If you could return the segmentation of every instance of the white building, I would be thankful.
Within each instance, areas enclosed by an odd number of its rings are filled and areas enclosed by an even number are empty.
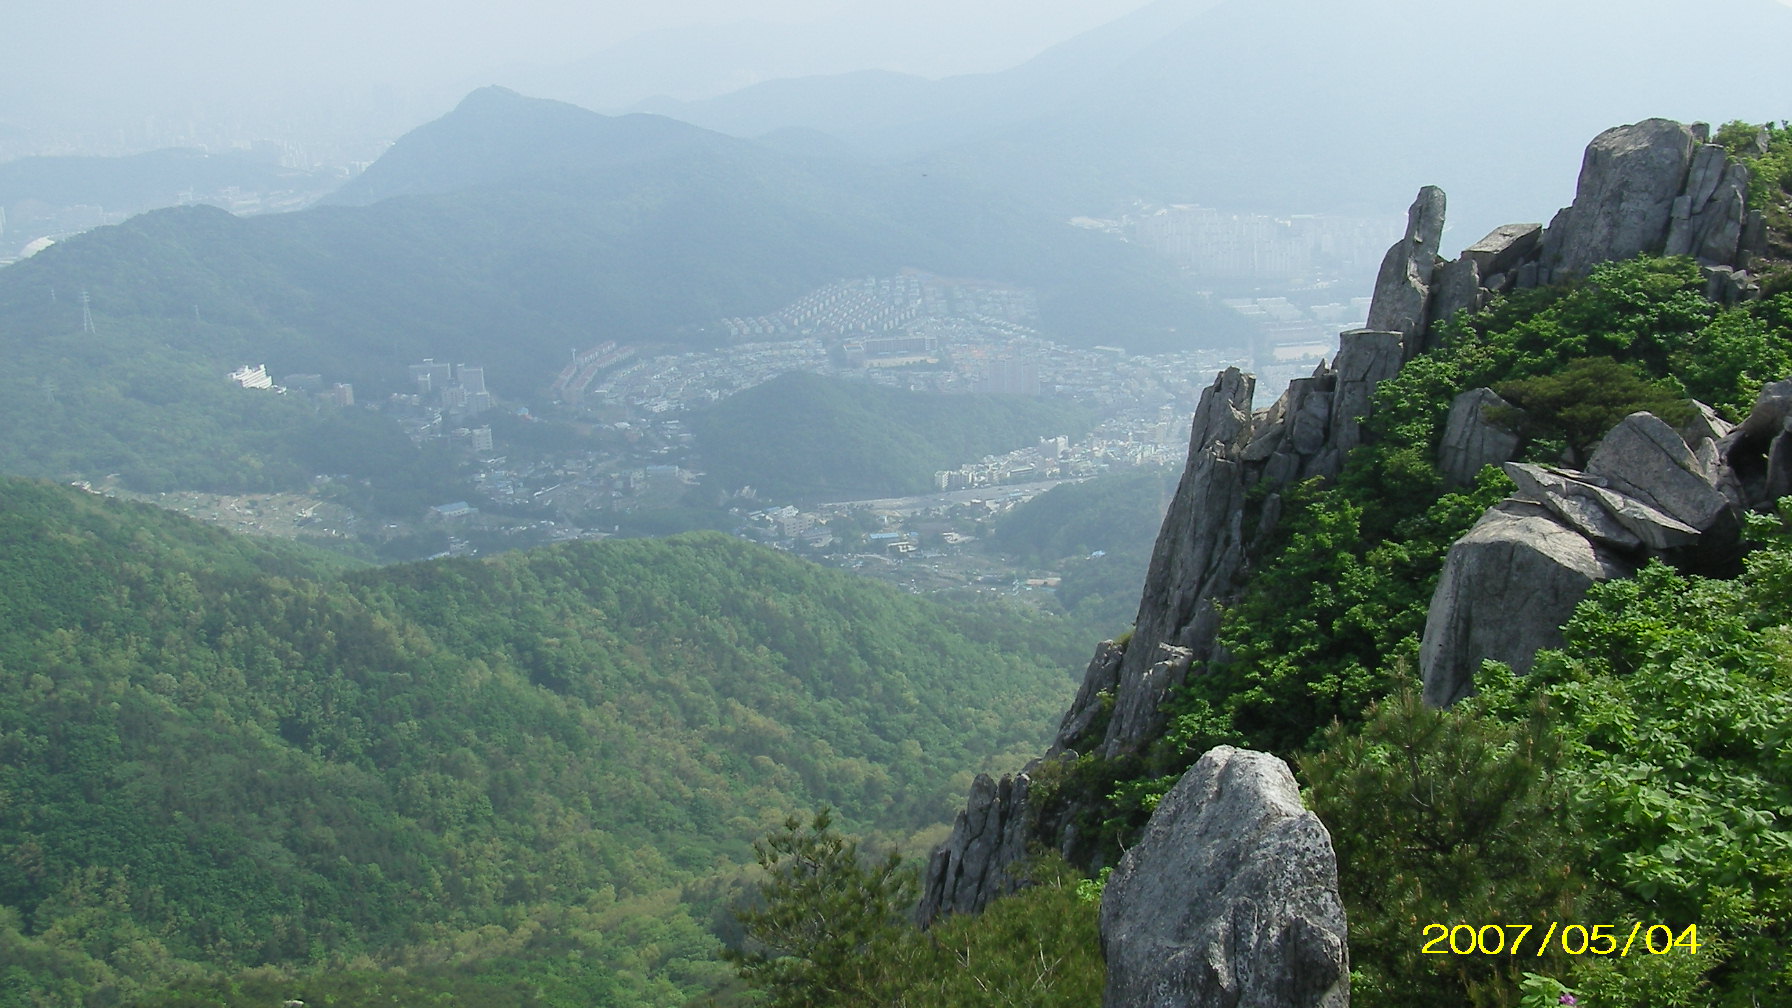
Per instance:
[[[264,363],[252,368],[246,364],[229,373],[229,378],[245,389],[270,389],[274,386]]]

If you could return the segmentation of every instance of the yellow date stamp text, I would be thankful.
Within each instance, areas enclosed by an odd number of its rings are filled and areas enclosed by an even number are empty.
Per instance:
[[[1633,950],[1662,956],[1677,951],[1697,955],[1699,944],[1696,923],[1678,929],[1663,923],[1647,925],[1637,921],[1626,930],[1622,925],[1588,925],[1552,923],[1545,929],[1529,924],[1489,924],[1478,926],[1467,924],[1424,924],[1422,953],[1442,955],[1527,955],[1541,956],[1558,949],[1567,955],[1629,955]]]

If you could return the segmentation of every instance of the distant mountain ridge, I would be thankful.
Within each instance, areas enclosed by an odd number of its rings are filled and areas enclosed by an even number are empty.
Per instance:
[[[852,77],[771,82],[704,102],[652,105],[654,110],[742,136],[795,125],[828,131],[874,156],[984,181],[998,179],[1065,213],[1101,212],[1136,198],[1288,213],[1371,209],[1398,204],[1419,184],[1440,184],[1456,197],[1464,245],[1500,222],[1492,207],[1541,217],[1566,200],[1574,179],[1559,167],[1576,157],[1584,137],[1611,123],[1664,114],[1764,121],[1780,114],[1774,98],[1792,88],[1792,69],[1782,57],[1792,34],[1792,10],[1772,0],[1590,0],[1573,4],[1520,0],[1491,9],[1400,0],[1345,5],[1311,0],[1161,1],[1006,72],[887,87],[871,102]],[[1723,32],[1723,71],[1715,72],[1696,25]],[[1543,71],[1506,72],[1515,52]]]
[[[599,116],[577,106],[527,97],[494,85],[472,92],[449,114],[406,133],[373,164],[320,202],[329,205],[363,206],[398,195],[440,195],[480,186],[529,182],[565,183],[610,169],[667,159],[713,157],[718,150],[746,151],[750,146],[680,122],[652,115]]]
[[[291,408],[224,396],[223,374],[244,363],[267,363],[275,374],[317,373],[373,393],[405,387],[404,366],[427,357],[482,364],[497,395],[521,398],[546,385],[569,348],[609,341],[702,344],[702,326],[724,316],[764,314],[841,277],[892,274],[907,267],[1036,287],[1044,330],[1071,343],[1123,342],[1135,347],[1231,337],[1224,314],[1202,304],[1142,250],[1020,208],[997,195],[922,174],[803,159],[659,117],[610,117],[493,88],[474,93],[455,112],[405,138],[332,204],[294,213],[241,219],[204,207],[168,209],[86,233],[0,272],[0,341],[15,362],[0,378],[0,410],[16,433],[0,464],[14,472],[60,478],[117,472],[122,459],[161,458],[216,441],[173,468],[218,470],[208,482],[266,478],[266,468],[228,460],[269,457],[272,424],[239,415]],[[189,411],[202,438],[164,438],[154,417]],[[99,456],[88,447],[95,442],[130,447]],[[282,447],[271,454],[276,469],[290,457]],[[85,332],[81,291],[95,331]]]

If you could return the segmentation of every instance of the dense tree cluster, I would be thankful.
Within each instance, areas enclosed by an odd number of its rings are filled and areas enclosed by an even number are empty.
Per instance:
[[[355,1004],[376,992],[420,1003],[665,1005],[716,986],[723,974],[707,921],[750,855],[750,841],[789,810],[831,803],[857,826],[896,836],[938,820],[974,770],[1012,762],[1037,745],[1071,689],[1067,642],[1058,628],[1016,613],[961,613],[719,535],[553,547],[495,558],[346,571],[342,559],[230,536],[168,513],[37,483],[0,482],[0,950],[0,1006],[71,1004],[224,1005],[274,989],[314,1004]]]

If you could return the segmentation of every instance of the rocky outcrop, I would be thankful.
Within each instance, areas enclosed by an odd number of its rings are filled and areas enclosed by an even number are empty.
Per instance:
[[[1096,652],[1086,670],[1078,693],[1061,723],[1051,751],[1055,753],[1075,748],[1082,739],[1101,736],[1112,713],[1119,679],[1119,670],[1126,649],[1114,640],[1107,640],[1098,645]]]
[[[1189,462],[1167,513],[1148,570],[1132,638],[1113,676],[1113,713],[1100,740],[1060,732],[1059,747],[1092,749],[1110,758],[1137,751],[1162,729],[1161,702],[1168,692],[1222,656],[1217,649],[1218,606],[1236,592],[1249,553],[1273,528],[1281,488],[1315,476],[1332,477],[1340,473],[1346,453],[1361,442],[1360,425],[1375,387],[1397,372],[1402,360],[1402,336],[1399,332],[1363,329],[1342,333],[1335,362],[1296,382],[1267,410],[1253,414],[1249,408],[1254,379],[1234,369],[1224,372],[1204,394],[1192,425]],[[1083,694],[1065,723],[1093,724],[1085,706],[1100,690]],[[1246,497],[1255,487],[1263,499],[1261,508],[1248,507]]]
[[[1522,440],[1516,429],[1521,412],[1488,388],[1478,388],[1460,394],[1453,400],[1438,449],[1439,469],[1450,483],[1460,486],[1471,485],[1483,467],[1510,460]]]
[[[1733,431],[1702,405],[1681,432],[1645,411],[1629,415],[1603,438],[1583,471],[1507,462],[1504,467],[1516,485],[1514,497],[1490,509],[1449,551],[1428,611],[1419,659],[1425,701],[1444,707],[1473,692],[1473,676],[1484,660],[1500,661],[1519,673],[1528,671],[1536,651],[1562,645],[1561,629],[1592,583],[1631,574],[1650,557],[1663,558],[1687,568],[1720,573],[1735,568],[1743,509],[1765,507],[1785,491],[1786,461],[1792,461],[1792,381],[1766,386],[1750,419]],[[1768,477],[1780,454],[1780,483]]]
[[[975,778],[964,810],[958,813],[950,839],[932,854],[927,870],[928,883],[917,913],[924,924],[944,913],[978,912],[995,896],[1013,890],[1019,881],[1006,870],[1024,857],[1028,834],[1025,821],[1031,778],[1037,762],[1019,774],[1002,777],[999,782],[982,773]]]
[[[1282,487],[1313,476],[1336,476],[1347,451],[1361,441],[1360,422],[1376,385],[1396,373],[1402,361],[1401,333],[1357,329],[1343,334],[1335,362],[1296,382],[1268,409],[1252,413],[1253,377],[1235,369],[1223,371],[1203,394],[1191,425],[1189,460],[1155,544],[1131,640],[1124,647],[1110,640],[1099,645],[1047,757],[1071,757],[1089,751],[1111,758],[1137,753],[1162,732],[1164,700],[1189,677],[1224,657],[1216,640],[1221,604],[1237,593],[1250,551],[1274,529]],[[1075,810],[1027,808],[1031,793],[1021,774],[1007,792],[994,782],[975,786],[946,843],[932,856],[923,883],[923,920],[944,912],[976,911],[1016,882],[1006,869],[1032,845],[1078,853]],[[1255,487],[1263,498],[1256,508],[1246,498]]]
[[[1602,132],[1586,150],[1573,204],[1556,215],[1544,240],[1543,265],[1552,279],[1583,275],[1601,262],[1663,251],[1676,204],[1685,194],[1695,149],[1705,136],[1680,123],[1662,119],[1652,119]]]
[[[1718,454],[1729,469],[1735,487],[1734,493],[1749,506],[1759,507],[1792,493],[1792,417],[1792,380],[1770,383],[1764,387],[1747,418],[1733,430],[1726,433],[1718,444]]]
[[[1223,746],[1207,752],[1161,801],[1138,844],[1129,851],[1104,888],[1100,919],[1102,945],[1108,968],[1103,1008],[1190,1008],[1194,1006],[1253,1006],[1257,1008],[1344,1008],[1349,1001],[1347,934],[1329,833],[1315,815],[1302,808],[1299,790],[1286,764],[1274,756]]]
[[[1693,256],[1706,265],[1736,263],[1745,228],[1749,218],[1746,202],[1750,175],[1745,166],[1729,157],[1722,148],[1707,144],[1695,149],[1682,193],[1674,200],[1663,250],[1669,256]]]
[[[1115,755],[1138,747],[1156,731],[1155,703],[1195,665],[1211,659],[1218,620],[1217,601],[1231,592],[1245,558],[1247,468],[1244,458],[1253,430],[1251,406],[1254,378],[1229,368],[1204,392],[1192,425],[1188,464],[1166,514],[1149,567],[1134,632],[1119,665],[1114,696],[1115,710],[1149,711],[1149,718],[1112,719],[1098,746],[1104,754]],[[1153,674],[1164,658],[1159,645],[1185,649],[1187,661],[1170,674]],[[1318,414],[1300,404],[1291,417],[1284,412],[1280,427],[1292,431]]]
[[[1631,574],[1635,568],[1558,522],[1550,510],[1537,502],[1510,500],[1493,507],[1450,550],[1429,608],[1420,654],[1424,701],[1433,706],[1444,707],[1473,692],[1472,678],[1485,658],[1504,662],[1517,671],[1528,671],[1535,652],[1562,644],[1560,628],[1594,582]]]
[[[1275,529],[1284,488],[1309,477],[1335,477],[1361,437],[1371,393],[1407,360],[1439,340],[1447,320],[1503,293],[1577,275],[1606,260],[1682,248],[1704,262],[1714,299],[1731,302],[1759,290],[1744,267],[1765,233],[1757,216],[1737,201],[1747,174],[1697,126],[1650,120],[1601,133],[1588,148],[1575,201],[1549,225],[1515,224],[1496,229],[1449,263],[1438,259],[1445,198],[1435,187],[1421,190],[1409,210],[1407,231],[1384,258],[1366,328],[1341,334],[1339,353],[1264,410],[1254,410],[1252,376],[1229,369],[1204,393],[1191,426],[1189,460],[1154,549],[1131,641],[1100,647],[1049,754],[1125,757],[1141,753],[1164,729],[1163,700],[1191,676],[1203,675],[1226,657],[1216,639],[1220,608],[1241,589],[1253,553]],[[1656,452],[1647,486],[1624,481],[1589,462],[1589,471],[1523,469],[1527,498],[1496,507],[1451,553],[1426,630],[1423,653],[1428,699],[1444,704],[1462,695],[1483,658],[1493,657],[1523,669],[1594,580],[1624,574],[1649,555],[1710,556],[1742,502],[1792,490],[1792,384],[1736,431],[1688,431],[1678,454],[1651,428],[1624,451]],[[1036,846],[1076,852],[1075,809],[1026,810],[1031,791],[1016,786],[1004,800],[1022,807],[991,820],[979,790],[946,847],[965,854],[934,857],[925,883],[928,901],[942,909],[981,907],[1009,875],[1000,859]],[[1497,395],[1478,389],[1454,403],[1440,458],[1452,482],[1467,483],[1486,464],[1508,461],[1517,441]],[[1705,481],[1706,492],[1676,484],[1675,469]],[[986,869],[968,854],[981,843],[992,852]],[[1530,637],[1510,632],[1518,622],[1543,628]],[[1729,503],[1711,516],[1712,487]]]
[[[1388,316],[1371,318],[1371,325],[1408,331],[1414,294],[1421,300],[1422,331],[1408,339],[1408,357],[1437,343],[1441,326],[1462,310],[1477,310],[1498,293],[1572,279],[1607,261],[1628,259],[1640,253],[1693,256],[1704,266],[1710,299],[1729,304],[1760,294],[1758,285],[1746,269],[1752,256],[1766,248],[1765,217],[1746,207],[1747,167],[1709,140],[1707,126],[1652,119],[1604,131],[1587,148],[1573,203],[1557,214],[1547,229],[1537,224],[1511,224],[1496,229],[1452,261],[1428,269],[1416,263],[1397,268],[1395,252],[1413,243],[1408,239],[1390,251],[1377,284],[1378,301],[1386,288]]]
[[[1409,358],[1417,352],[1417,337],[1425,327],[1433,273],[1440,261],[1438,256],[1445,217],[1446,199],[1442,190],[1434,186],[1423,187],[1409,210],[1406,234],[1385,254],[1377,278],[1366,328],[1400,333]]]
[[[1726,462],[1703,439],[1691,446],[1670,426],[1648,413],[1633,413],[1604,437],[1587,463],[1586,477],[1704,533],[1713,530],[1733,505],[1721,488],[1729,481]],[[1695,447],[1707,453],[1702,459],[1695,451]]]

